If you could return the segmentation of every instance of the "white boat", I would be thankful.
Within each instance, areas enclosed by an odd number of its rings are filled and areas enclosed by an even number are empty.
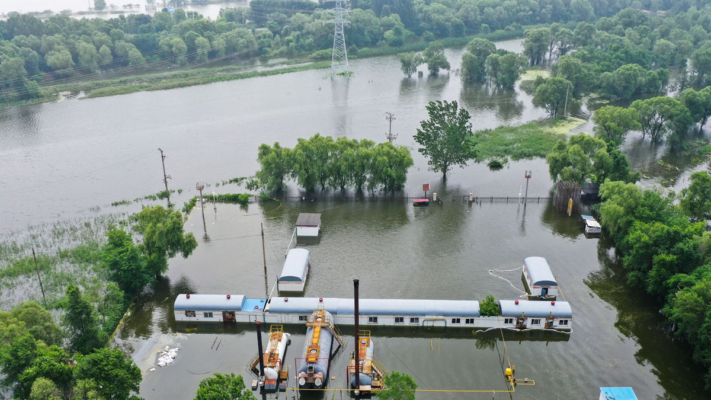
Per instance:
[[[595,220],[592,216],[582,215],[583,220],[585,225],[585,232],[588,234],[601,234],[602,230],[601,231],[601,226],[598,221]]]

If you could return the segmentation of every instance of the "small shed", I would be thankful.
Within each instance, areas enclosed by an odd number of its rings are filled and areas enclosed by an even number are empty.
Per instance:
[[[541,257],[529,257],[524,260],[523,267],[523,274],[527,287],[529,293],[533,296],[538,296],[547,299],[556,297],[558,293],[558,287],[557,282],[545,258]]]
[[[600,395],[599,400],[639,400],[631,387],[600,387]]]
[[[599,191],[600,189],[600,184],[594,183],[587,183],[582,186],[581,192],[581,201],[588,203],[592,202],[596,202],[600,201]]]
[[[300,213],[297,219],[296,225],[297,237],[318,237],[320,231],[321,221],[321,213]]]
[[[303,293],[310,265],[310,255],[308,250],[299,248],[289,250],[280,276],[278,282],[278,291],[299,292]]]

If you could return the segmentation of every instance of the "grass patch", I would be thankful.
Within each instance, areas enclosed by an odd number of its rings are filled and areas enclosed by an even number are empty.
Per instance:
[[[536,69],[528,69],[521,75],[520,80],[525,81],[532,81],[539,77],[539,76],[543,78],[548,78],[551,76],[550,71],[546,70]]]
[[[479,131],[475,133],[473,141],[476,145],[477,153],[475,160],[479,162],[509,158],[515,161],[523,159],[543,158],[547,155],[558,140],[565,139],[566,135],[555,131],[546,126],[545,122],[535,121],[521,126],[503,126],[495,129]]]
[[[571,133],[571,131],[587,123],[587,121],[583,119],[572,117],[565,118],[560,118],[553,121],[544,125],[544,129],[557,134],[563,134],[567,135]]]

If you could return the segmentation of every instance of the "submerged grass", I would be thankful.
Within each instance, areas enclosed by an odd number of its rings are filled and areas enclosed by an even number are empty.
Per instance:
[[[547,122],[534,121],[520,126],[502,126],[494,129],[479,131],[475,133],[473,141],[476,145],[477,153],[475,160],[481,162],[508,158],[514,160],[537,158],[545,158],[558,140],[566,138],[566,134],[551,128],[551,123]]]

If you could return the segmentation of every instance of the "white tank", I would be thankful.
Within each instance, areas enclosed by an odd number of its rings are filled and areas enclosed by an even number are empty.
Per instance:
[[[278,356],[277,364],[277,368],[273,368],[267,367],[264,369],[265,379],[278,379],[279,371],[283,363],[283,359],[286,350],[287,344],[290,338],[290,334],[284,332],[281,339],[276,344],[276,353]],[[265,357],[272,352],[272,342],[270,339],[265,353]]]

